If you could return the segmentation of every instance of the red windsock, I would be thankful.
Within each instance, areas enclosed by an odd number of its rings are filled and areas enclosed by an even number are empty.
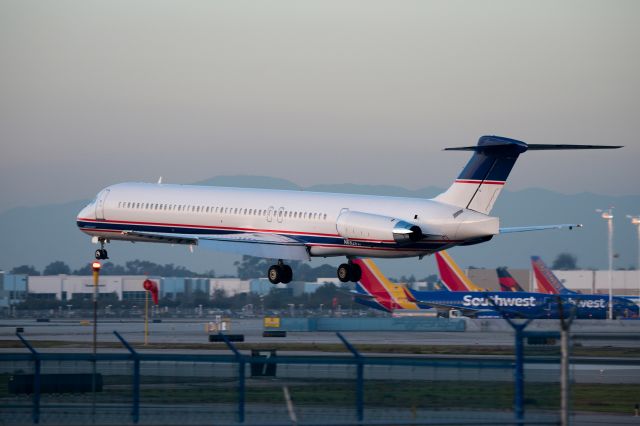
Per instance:
[[[157,305],[158,303],[158,288],[157,284],[153,281],[146,279],[143,283],[143,285],[144,289],[150,292],[152,297],[153,302]]]

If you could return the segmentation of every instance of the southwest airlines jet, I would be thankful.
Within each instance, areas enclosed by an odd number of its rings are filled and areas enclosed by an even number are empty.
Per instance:
[[[279,260],[268,269],[268,278],[273,283],[292,281],[292,271],[284,260],[308,260],[312,257],[345,256],[349,260],[338,267],[338,276],[342,282],[359,280],[362,270],[351,261],[358,257],[422,257],[453,246],[478,244],[489,240],[501,233],[568,227],[576,225],[555,225],[509,228],[500,228],[499,219],[489,214],[518,156],[528,150],[595,149],[620,147],[585,145],[535,145],[497,136],[482,136],[476,146],[446,149],[473,152],[471,159],[453,184],[443,193],[432,199],[407,198],[275,190],[140,183],[123,183],[110,186],[100,191],[94,201],[81,210],[77,217],[77,226],[102,247],[95,252],[97,260],[109,258],[103,245],[113,240],[195,245],[229,252]]]
[[[538,289],[541,293],[562,295],[567,297],[571,301],[579,306],[601,306],[608,305],[608,295],[585,294],[566,288],[549,267],[537,256],[531,256],[531,262],[537,284]],[[623,296],[612,296],[614,311],[614,317],[616,311],[623,310],[631,305],[634,306],[635,297]]]
[[[581,295],[580,298],[584,296],[582,293],[568,289],[564,285],[538,256],[532,256],[531,259],[532,266],[535,272],[538,290],[542,293],[552,294]],[[633,301],[637,304],[640,303],[640,296],[632,295],[619,295],[613,298],[615,299],[619,298]]]
[[[371,259],[353,259],[361,267],[362,276],[352,294],[358,303],[381,310],[394,313],[427,309],[435,309],[441,316],[449,316],[454,310],[467,317],[498,317],[502,315],[515,318],[523,318],[556,319],[560,317],[558,298],[564,303],[576,306],[576,319],[606,319],[608,305],[606,297],[587,298],[564,295],[551,295],[539,293],[504,291],[499,292],[489,291],[417,291],[401,285],[392,283],[384,276]],[[616,317],[637,317],[639,308],[632,302],[622,298],[614,298],[614,312]],[[570,310],[566,309],[564,315],[568,315]],[[468,277],[461,273],[467,281]],[[444,282],[448,280],[442,277]]]

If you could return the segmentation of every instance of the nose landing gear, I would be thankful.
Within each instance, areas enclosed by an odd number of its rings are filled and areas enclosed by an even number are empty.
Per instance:
[[[107,250],[104,248],[105,242],[104,238],[99,240],[101,247],[101,248],[96,250],[95,253],[95,257],[98,261],[99,260],[109,259]]]
[[[272,265],[268,270],[268,277],[269,281],[273,284],[283,283],[286,284],[291,282],[293,275],[291,267],[288,265],[284,264],[282,260],[279,260],[277,265]]]

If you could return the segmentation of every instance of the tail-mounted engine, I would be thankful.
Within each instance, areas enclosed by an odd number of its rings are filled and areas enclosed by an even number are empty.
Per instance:
[[[354,211],[345,211],[338,216],[336,227],[338,234],[345,239],[403,243],[414,242],[420,241],[423,237],[422,230],[418,226],[396,218],[366,213]]]

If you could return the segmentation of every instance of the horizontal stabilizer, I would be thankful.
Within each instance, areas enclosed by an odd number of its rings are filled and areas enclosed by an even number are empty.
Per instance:
[[[600,149],[618,149],[624,146],[602,145],[582,145],[560,144],[528,144],[528,150],[577,150]]]
[[[508,227],[500,228],[499,231],[500,234],[521,232],[538,231],[542,230],[557,229],[561,229],[568,228],[570,231],[574,228],[579,228],[583,226],[582,224],[556,224],[554,225],[546,225],[532,226],[512,227]]]
[[[506,141],[512,142],[513,145],[519,145],[523,151],[534,150],[579,150],[602,149],[618,149],[624,146],[602,145],[583,145],[561,144],[527,144],[523,142],[501,137],[484,137],[487,138],[493,138],[480,145],[460,147],[454,147],[444,148],[445,151],[470,151],[481,152],[490,149],[494,149],[503,147],[507,147],[511,144]]]

